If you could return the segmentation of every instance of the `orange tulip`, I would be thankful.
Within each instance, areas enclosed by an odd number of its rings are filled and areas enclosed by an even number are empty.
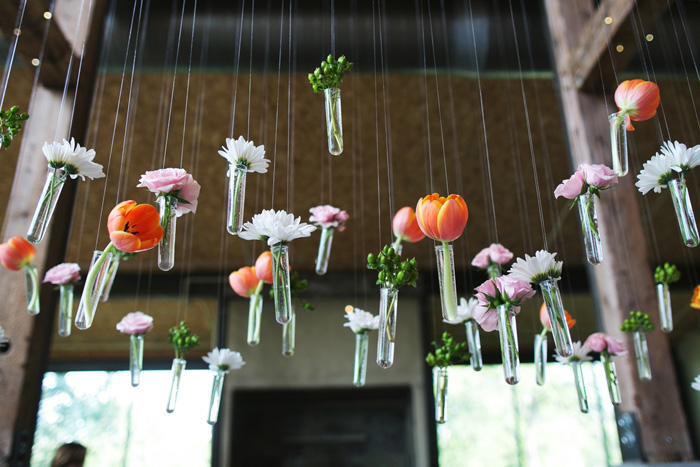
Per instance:
[[[551,330],[551,327],[546,305],[543,301],[540,311],[540,320],[543,326],[547,331]],[[567,323],[567,327],[570,329],[576,324],[576,320],[572,318],[572,317],[568,311],[564,311]]]
[[[273,280],[272,270],[271,251],[264,251],[256,260],[254,269],[258,280],[262,281],[269,284],[272,284]]]
[[[413,208],[407,206],[400,209],[395,213],[392,224],[394,234],[398,243],[404,240],[411,243],[417,242],[423,239],[425,235],[421,230],[416,219],[416,215]]]
[[[22,269],[30,263],[34,258],[36,254],[35,247],[24,238],[19,236],[15,236],[8,240],[6,243],[0,244],[0,261],[5,268],[16,271]]]
[[[255,268],[253,267],[245,266],[231,273],[229,277],[229,283],[233,290],[239,295],[247,298],[256,292],[259,282],[260,282],[256,275]]]
[[[638,79],[623,81],[618,87],[614,96],[615,101],[619,109],[618,116],[625,118],[626,128],[629,131],[635,131],[630,120],[639,121],[644,121],[653,117],[660,102],[659,88],[655,83]]]
[[[159,244],[165,231],[160,225],[160,217],[155,207],[145,204],[138,204],[132,200],[119,203],[110,213],[107,224],[111,242],[118,249],[123,252],[132,253],[148,250]]]
[[[691,301],[690,306],[696,309],[700,309],[700,285],[699,285],[695,287]]]
[[[450,242],[455,240],[462,234],[468,219],[468,209],[466,204],[462,197],[454,194],[450,195],[447,198],[441,197],[436,193],[420,199],[417,204],[416,211],[416,217],[420,228],[425,235],[434,240],[442,242]]]

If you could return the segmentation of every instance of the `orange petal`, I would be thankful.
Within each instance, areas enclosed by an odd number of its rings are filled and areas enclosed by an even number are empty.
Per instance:
[[[129,253],[134,253],[139,251],[141,243],[138,238],[133,235],[123,231],[114,231],[110,233],[110,239],[114,246],[121,251]]]
[[[437,224],[437,218],[442,205],[437,194],[433,194],[419,200],[416,210],[416,214],[419,226],[423,233],[430,238],[435,240],[439,240],[439,232]]]
[[[467,222],[467,214],[462,205],[456,199],[448,199],[439,212],[437,219],[437,224],[439,231],[439,236],[438,240],[445,242],[451,242],[458,238],[463,232]]]
[[[256,275],[257,279],[265,282],[272,285],[273,279],[272,274],[272,270],[271,251],[264,251],[257,259],[254,268]]]

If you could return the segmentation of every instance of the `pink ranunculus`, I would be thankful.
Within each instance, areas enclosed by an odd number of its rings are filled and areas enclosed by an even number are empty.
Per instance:
[[[481,269],[485,269],[489,266],[489,262],[502,265],[508,263],[513,257],[513,253],[500,244],[492,243],[488,248],[484,248],[476,255],[472,261],[471,265]]]
[[[502,296],[508,297],[509,301],[513,302],[532,297],[536,292],[532,287],[530,283],[525,281],[514,278],[508,275],[498,277],[494,280],[498,289]]]
[[[585,341],[584,345],[593,351],[598,352],[606,351],[612,355],[624,355],[627,353],[627,349],[624,343],[601,332],[590,335]]]
[[[158,195],[174,195],[186,202],[177,202],[177,217],[189,212],[196,212],[197,205],[197,201],[201,187],[185,169],[177,168],[167,168],[151,171],[147,171],[142,175],[137,187],[146,187],[152,192]]]
[[[45,275],[43,282],[45,283],[49,282],[55,285],[62,285],[70,283],[77,283],[80,279],[80,266],[75,263],[62,263],[48,270]]]
[[[583,174],[579,169],[567,180],[565,180],[559,185],[558,185],[554,192],[555,197],[557,198],[561,196],[568,199],[573,199],[580,195],[584,190],[584,186],[585,182]]]
[[[122,319],[116,326],[117,330],[123,333],[133,335],[145,334],[151,331],[154,326],[153,321],[153,317],[139,311],[129,313],[125,316]]]
[[[309,221],[317,224],[323,228],[333,228],[341,233],[345,228],[345,223],[349,218],[347,212],[336,207],[328,205],[322,205],[311,208],[310,211],[311,215]]]
[[[594,186],[601,190],[606,189],[610,187],[618,182],[618,178],[614,171],[606,166],[601,164],[590,164],[584,163],[579,166],[578,171],[582,171],[585,182],[590,186]]]

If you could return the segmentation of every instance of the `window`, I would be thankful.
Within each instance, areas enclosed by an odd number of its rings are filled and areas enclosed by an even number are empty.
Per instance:
[[[589,405],[589,414],[583,414],[579,410],[572,368],[557,364],[547,364],[545,386],[536,386],[534,364],[521,364],[521,382],[511,387],[503,381],[503,373],[500,365],[486,365],[478,374],[469,366],[450,367],[448,378],[447,424],[437,426],[440,467],[457,467],[486,466],[490,467],[563,465],[588,467],[620,464],[622,460],[618,441],[613,407],[609,399],[601,363],[585,363],[583,369]]]
[[[56,449],[62,443],[74,441],[83,444],[88,448],[85,467],[118,465],[139,466],[200,466],[210,464],[212,431],[206,420],[212,380],[209,370],[186,370],[182,377],[177,407],[174,413],[168,414],[165,409],[170,387],[170,371],[142,371],[140,386],[131,387],[129,372],[86,371],[61,373],[46,373],[43,382],[43,390],[31,462],[32,466],[49,466]]]

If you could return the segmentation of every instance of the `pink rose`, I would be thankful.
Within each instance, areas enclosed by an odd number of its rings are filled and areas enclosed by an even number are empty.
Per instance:
[[[49,282],[55,285],[62,285],[70,283],[77,283],[80,279],[80,266],[75,263],[62,263],[48,270],[45,275],[43,282]]]
[[[481,269],[485,269],[489,266],[489,262],[502,265],[508,263],[513,257],[514,254],[500,244],[492,244],[488,247],[481,250],[473,259],[471,265]]]
[[[601,190],[606,189],[617,183],[618,179],[613,170],[602,164],[593,164],[591,165],[584,163],[579,166],[577,170],[582,172],[585,181],[589,186],[593,186]]]
[[[177,217],[189,212],[196,212],[197,202],[201,187],[184,169],[167,168],[153,171],[148,171],[142,175],[137,187],[145,187],[157,195],[173,195],[184,201],[177,203]]]
[[[132,312],[123,317],[121,321],[116,325],[116,329],[121,332],[126,334],[135,335],[144,334],[150,332],[154,326],[152,317],[139,311],[135,312]]]
[[[494,298],[496,295],[496,287],[494,283],[494,279],[489,279],[474,289],[477,293],[475,296],[479,302],[479,305],[488,308],[490,305],[490,301],[485,297]]]
[[[580,195],[584,190],[584,184],[585,182],[583,174],[579,169],[569,179],[564,181],[555,189],[554,194],[556,198],[561,196],[568,199],[573,199]]]
[[[625,344],[618,340],[601,332],[590,335],[583,345],[598,353],[605,351],[612,355],[625,355],[627,351]]]
[[[492,309],[486,309],[488,308],[479,304],[475,309],[474,314],[474,318],[484,331],[489,332],[496,330],[498,328],[497,319],[497,314],[496,310]]]
[[[338,231],[342,232],[345,228],[345,222],[350,218],[346,211],[340,209],[329,205],[321,205],[312,208],[309,210],[311,214],[309,221],[313,222],[323,228],[333,228]]]
[[[532,297],[536,292],[532,287],[530,283],[522,280],[520,280],[508,275],[504,275],[495,279],[497,289],[498,289],[502,296],[507,297],[509,301],[513,302]]]

